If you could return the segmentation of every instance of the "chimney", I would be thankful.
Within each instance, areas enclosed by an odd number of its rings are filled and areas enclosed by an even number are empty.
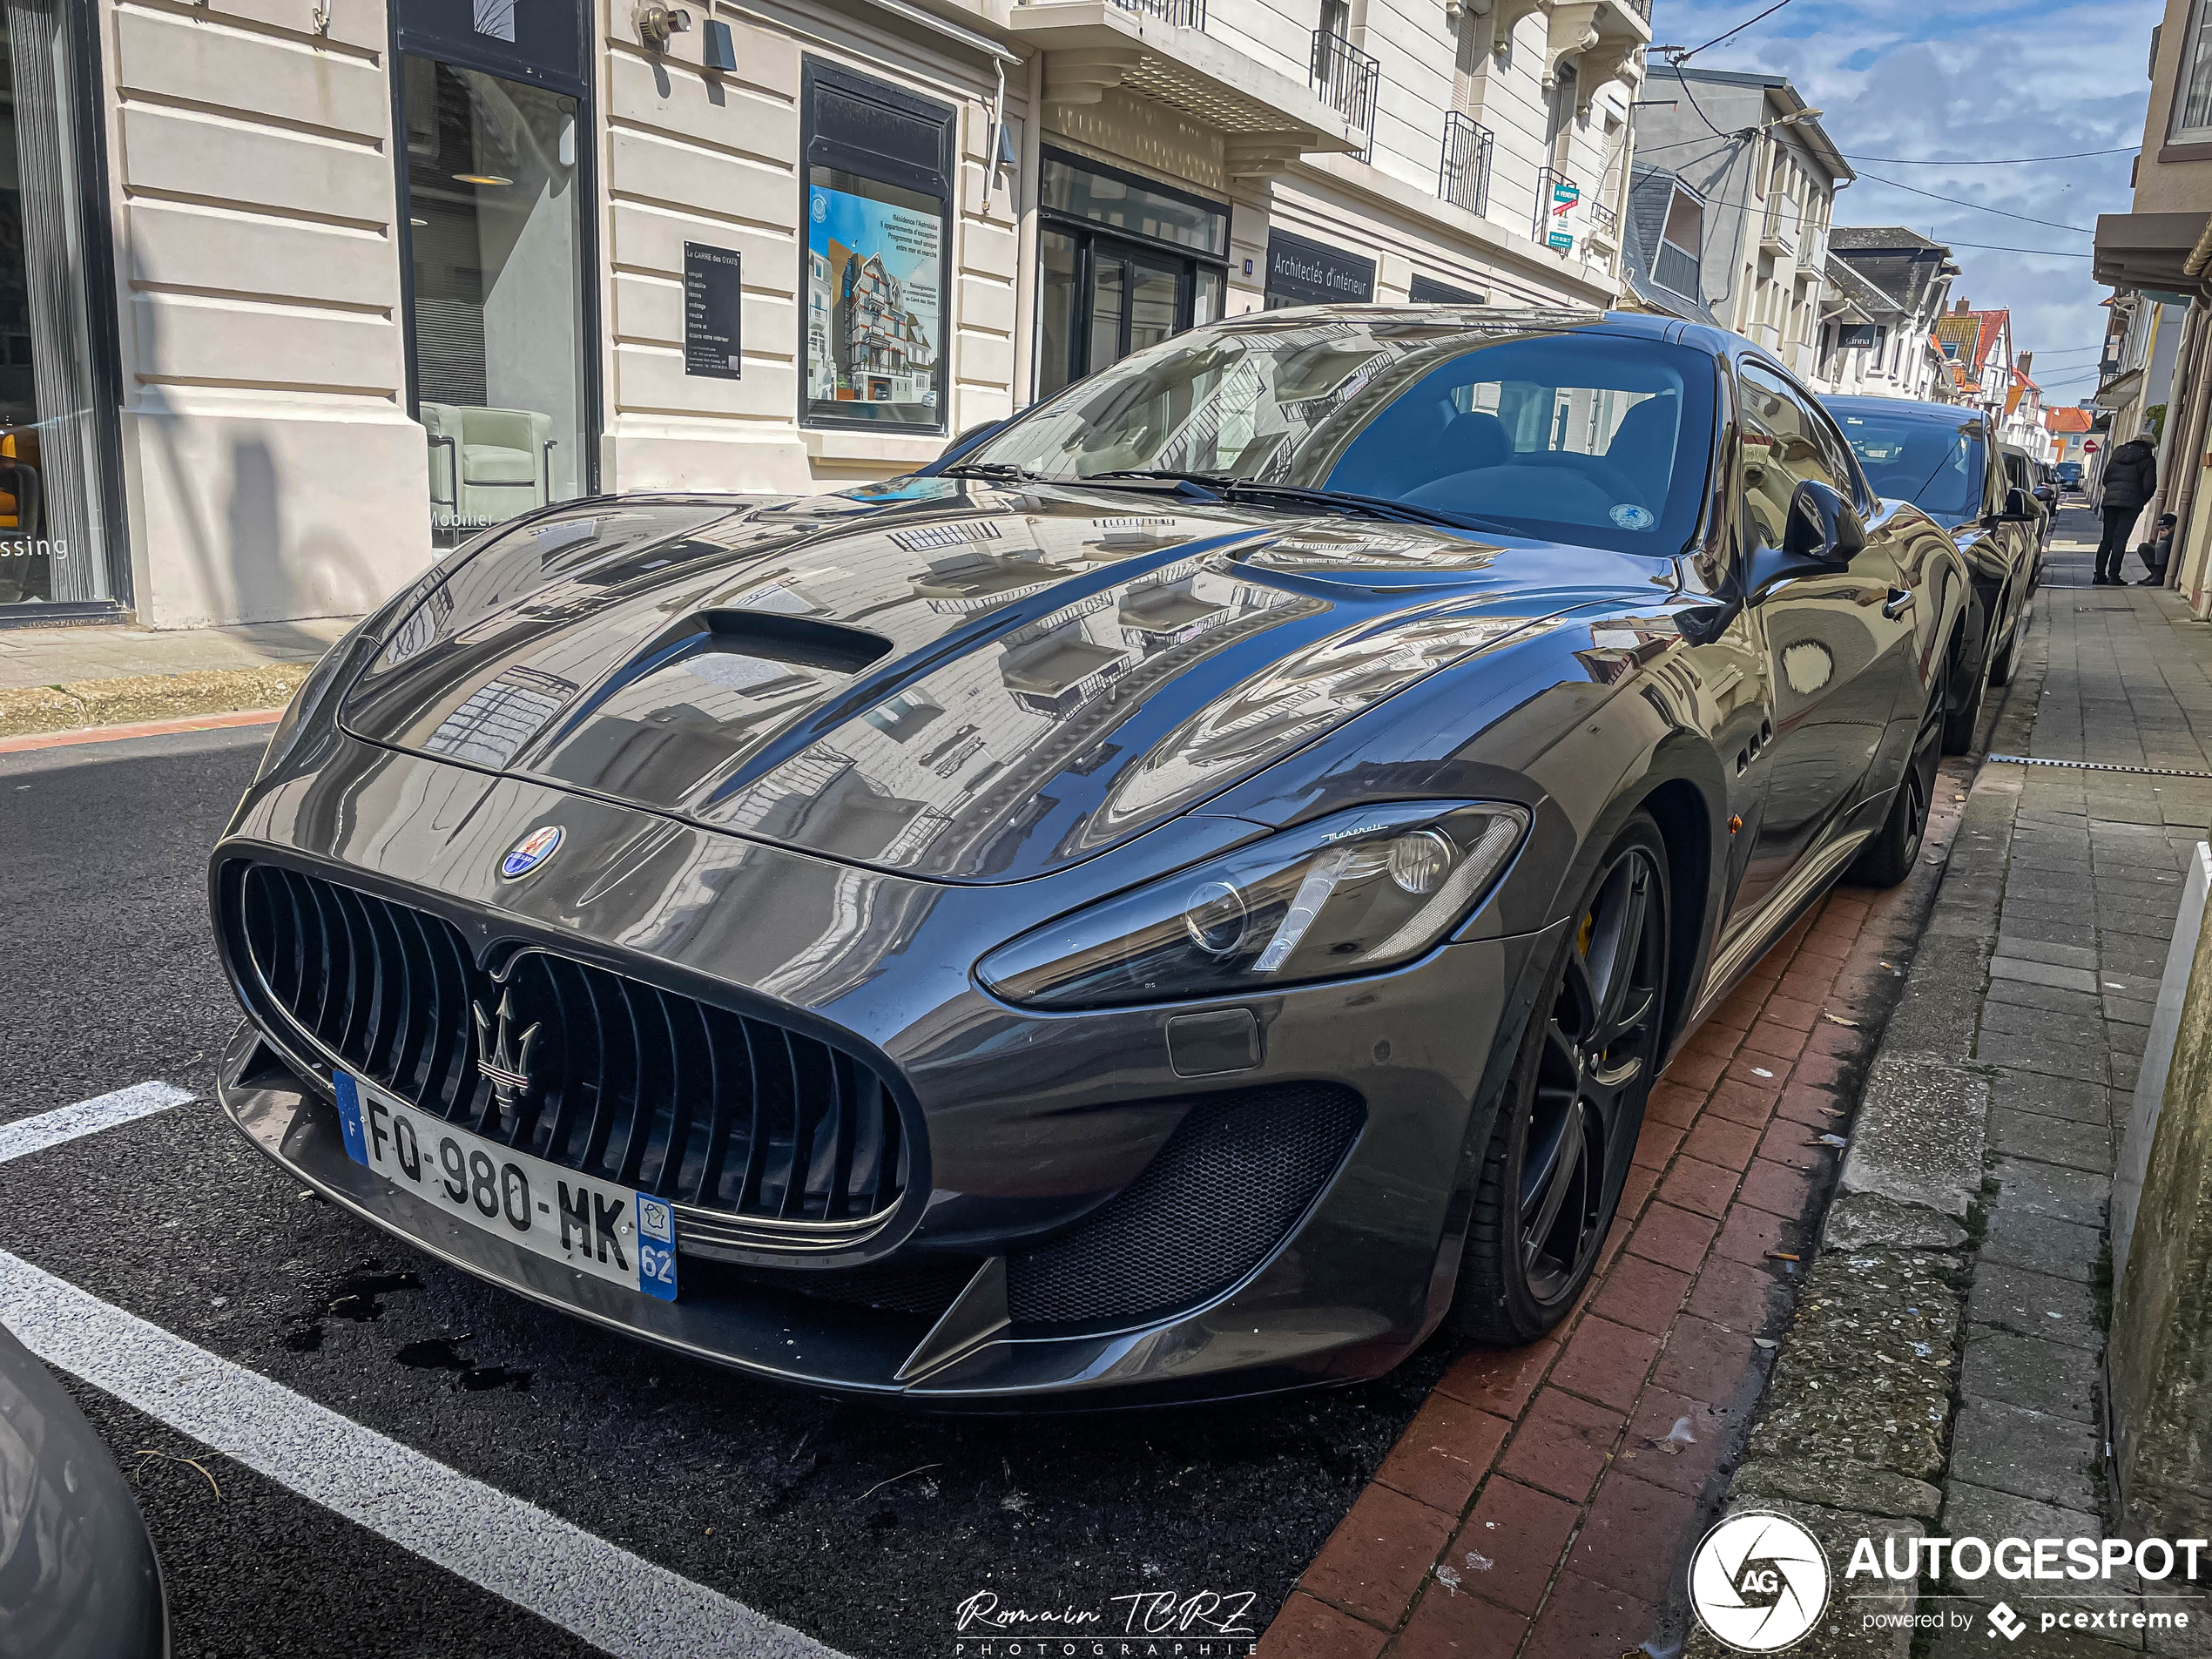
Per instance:
[[[2025,377],[2030,376],[2033,352],[2030,351],[2020,354],[2017,361],[2017,367],[2020,374]]]
[[[1968,300],[1962,298],[1956,302],[1953,309],[1954,314],[1962,315],[1968,314],[1970,308]]]

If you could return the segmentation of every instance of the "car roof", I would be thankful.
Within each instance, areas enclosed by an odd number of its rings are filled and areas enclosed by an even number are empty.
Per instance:
[[[1577,307],[1508,307],[1438,303],[1366,302],[1352,304],[1324,304],[1248,313],[1219,320],[1216,326],[1278,321],[1292,312],[1307,318],[1334,318],[1350,321],[1379,321],[1390,319],[1465,319],[1485,325],[1519,321],[1535,328],[1595,330],[1615,334],[1652,339],[1703,337],[1697,341],[1717,352],[1724,348],[1720,342],[1735,341],[1737,337],[1665,316],[1630,311],[1598,312]]]
[[[1871,395],[1839,395],[1824,397],[1821,401],[1831,410],[1862,414],[1894,413],[1909,418],[1945,421],[1957,427],[1971,424],[1987,425],[1985,412],[1974,407]]]

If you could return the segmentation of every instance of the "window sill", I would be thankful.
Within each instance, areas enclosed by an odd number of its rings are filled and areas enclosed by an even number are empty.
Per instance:
[[[887,462],[902,465],[920,465],[937,458],[950,441],[949,435],[889,433],[837,428],[805,428],[800,432],[809,457],[824,460]]]

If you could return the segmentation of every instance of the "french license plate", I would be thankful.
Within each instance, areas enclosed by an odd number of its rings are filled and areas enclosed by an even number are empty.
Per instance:
[[[334,1085],[348,1156],[393,1184],[516,1246],[660,1299],[675,1300],[678,1284],[671,1207],[663,1199],[592,1178],[457,1128],[341,1070],[334,1072]]]

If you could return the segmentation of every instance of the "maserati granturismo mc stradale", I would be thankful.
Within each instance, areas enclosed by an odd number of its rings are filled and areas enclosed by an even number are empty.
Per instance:
[[[1782,367],[1737,336],[1650,316],[1372,306],[1268,312],[1204,327],[1133,354],[905,476],[807,498],[628,494],[558,504],[482,534],[356,627],[303,685],[211,862],[220,953],[247,1018],[220,1069],[221,1103],[246,1136],[307,1185],[437,1258],[605,1328],[794,1385],[948,1407],[1118,1405],[1232,1396],[1379,1374],[1433,1333],[1521,1344],[1560,1320],[1594,1269],[1660,1066],[1777,936],[1839,876],[1894,884],[1913,867],[1959,663],[1983,660],[1954,541],[1919,507],[1877,497],[1840,429]]]

